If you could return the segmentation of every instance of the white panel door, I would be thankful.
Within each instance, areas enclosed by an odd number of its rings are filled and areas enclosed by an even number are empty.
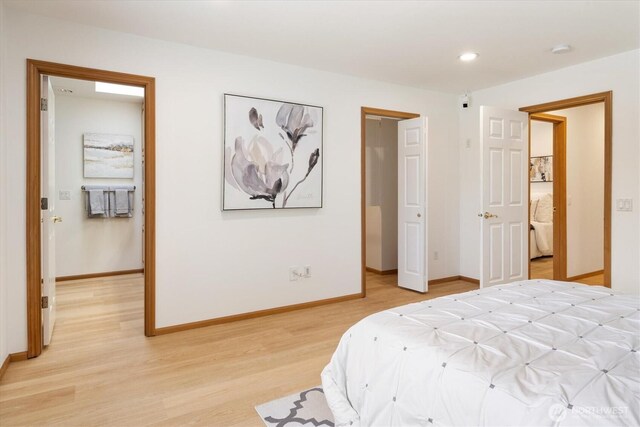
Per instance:
[[[482,210],[479,214],[481,224],[481,287],[489,286],[527,279],[528,234],[528,172],[529,156],[528,133],[528,113],[480,106],[482,167]]]
[[[416,118],[398,122],[398,285],[405,288],[421,292],[427,292],[426,250],[427,234],[426,226],[427,222],[426,190],[427,186],[427,159],[426,155],[427,141],[427,118]]]
[[[55,251],[55,224],[62,219],[55,215],[55,104],[54,94],[49,76],[43,76],[41,92],[46,108],[42,108],[41,115],[41,141],[42,149],[41,166],[42,170],[41,177],[41,197],[47,199],[47,208],[41,210],[42,230],[42,296],[48,300],[48,307],[42,309],[43,335],[43,344],[48,346],[51,340],[56,317],[56,275],[55,268],[56,264]]]

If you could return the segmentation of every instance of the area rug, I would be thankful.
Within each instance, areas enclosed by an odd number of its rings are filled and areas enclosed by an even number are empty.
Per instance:
[[[327,404],[323,390],[321,386],[316,387],[256,406],[256,410],[267,427],[320,426],[334,427],[334,423],[333,416]]]

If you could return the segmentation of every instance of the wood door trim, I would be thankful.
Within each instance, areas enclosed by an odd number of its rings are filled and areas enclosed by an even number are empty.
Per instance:
[[[27,75],[26,184],[26,255],[27,319],[27,357],[31,358],[40,355],[42,351],[42,332],[41,328],[42,316],[40,305],[41,291],[41,264],[40,196],[41,160],[40,135],[40,104],[41,90],[40,83],[41,75],[46,75],[145,87],[144,125],[145,143],[144,227],[145,265],[145,336],[155,335],[155,182],[155,78],[151,77],[27,59]]]
[[[133,269],[129,270],[124,270],[104,272],[75,275],[64,276],[56,277],[56,282],[72,281],[77,280],[90,279],[95,278],[134,274],[144,273],[144,269]]]
[[[405,119],[410,119],[420,117],[419,114],[369,107],[361,107],[361,172],[361,296],[366,297],[366,115],[373,115],[392,118]]]
[[[613,95],[612,91],[607,91],[578,97],[529,106],[520,108],[520,111],[528,112],[529,114],[544,113],[548,111],[560,110],[603,102],[604,106],[604,191],[604,283],[606,287],[611,287],[611,243],[612,189],[612,100]]]

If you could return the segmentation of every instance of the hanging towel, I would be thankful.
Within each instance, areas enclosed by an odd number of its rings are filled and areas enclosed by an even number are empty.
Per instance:
[[[130,216],[131,212],[130,210],[129,197],[129,191],[125,189],[115,189],[115,214],[118,216]]]
[[[97,215],[105,215],[105,209],[104,190],[89,190],[89,210],[88,212],[90,216]]]

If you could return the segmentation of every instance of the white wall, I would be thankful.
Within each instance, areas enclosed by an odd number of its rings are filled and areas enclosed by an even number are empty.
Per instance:
[[[397,120],[383,119],[366,119],[366,204],[367,248],[366,253],[367,267],[382,271],[397,269],[398,246],[397,248],[398,176],[398,141]]]
[[[7,257],[9,284],[10,351],[26,350],[25,255],[25,58],[33,58],[83,66],[154,76],[157,83],[157,245],[156,316],[160,327],[360,292],[360,107],[366,106],[414,112],[429,116],[429,165],[430,169],[429,208],[429,246],[440,251],[439,261],[429,263],[430,279],[458,274],[458,148],[455,142],[458,132],[457,99],[451,95],[378,82],[139,37],[21,13],[8,9],[5,18],[8,62],[4,65],[6,102],[13,107],[5,112],[4,134],[9,160],[8,222],[12,225],[6,238],[12,250]],[[324,208],[303,210],[220,212],[223,97],[224,92],[303,102],[324,107]],[[312,265],[313,278],[291,283],[287,277],[289,265]]]
[[[637,172],[640,168],[639,143],[639,100],[640,50],[635,50],[476,92],[472,94],[472,108],[460,113],[460,238],[460,274],[472,277],[479,277],[480,252],[480,223],[476,213],[480,211],[480,192],[479,105],[486,105],[515,109],[526,106],[605,91],[613,90],[613,200],[620,198],[632,198],[634,205],[634,212],[612,212],[612,289],[625,292],[640,294],[640,272],[639,268],[640,226],[638,211],[640,180]],[[470,142],[470,147],[466,148],[467,138]]]
[[[56,95],[56,206],[56,214],[64,219],[56,227],[56,276],[64,276],[138,269],[142,268],[142,173],[141,139],[142,127],[142,103],[138,103]],[[83,136],[85,132],[130,135],[134,137],[134,179],[101,179],[83,178]],[[87,218],[85,207],[85,197],[80,186],[85,185],[135,185],[133,218]],[[60,200],[59,193],[62,189],[71,192],[71,200]]]
[[[8,345],[8,335],[9,329],[8,325],[7,302],[8,293],[7,270],[7,237],[7,223],[6,221],[8,208],[6,195],[8,191],[7,158],[6,140],[2,131],[5,122],[6,100],[4,88],[4,76],[5,52],[6,48],[5,43],[5,5],[3,1],[0,1],[0,363],[3,363],[9,354]]]
[[[548,122],[538,121],[533,120],[531,123],[530,136],[531,140],[530,147],[530,157],[547,156],[553,156],[553,124]],[[550,193],[553,194],[553,182],[530,182],[530,191],[531,195]]]
[[[594,272],[604,268],[604,116],[604,103],[584,106],[549,112],[550,114],[564,116],[567,120],[566,166],[567,216],[567,277]]]

